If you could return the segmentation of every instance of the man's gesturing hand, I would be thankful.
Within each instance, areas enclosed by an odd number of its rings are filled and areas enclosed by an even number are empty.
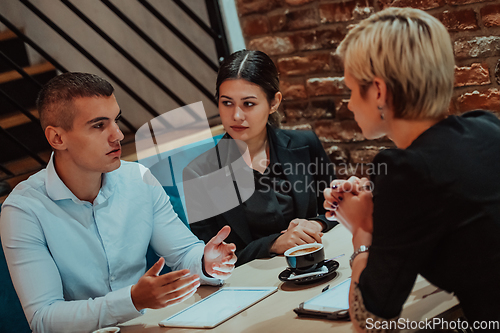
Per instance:
[[[168,273],[158,276],[164,265],[164,259],[162,256],[139,280],[131,289],[131,297],[134,305],[138,311],[147,308],[156,309],[179,303],[188,298],[195,293],[200,284],[198,275],[191,275],[189,270],[185,269]]]
[[[226,244],[224,241],[230,233],[231,229],[230,227],[226,225],[218,232],[219,233],[206,244],[204,252],[204,264],[206,272],[212,277],[222,279],[227,279],[231,274],[235,266],[235,263],[237,259],[234,253],[237,247],[233,244]]]

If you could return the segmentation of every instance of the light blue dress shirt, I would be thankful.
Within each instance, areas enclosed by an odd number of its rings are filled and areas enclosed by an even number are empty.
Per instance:
[[[220,284],[220,280],[204,277],[201,266],[204,244],[193,235],[177,216],[164,190],[145,167],[136,163],[122,162],[120,169],[104,174],[100,192],[92,204],[78,199],[65,185],[58,176],[55,170],[52,156],[46,169],[39,172],[17,186],[3,204],[0,220],[0,234],[11,276],[29,323],[34,332],[88,332],[98,328],[126,321],[141,315],[135,308],[131,299],[131,288],[146,271],[146,252],[150,243],[156,253],[164,257],[168,266],[175,270],[186,268],[199,275],[203,284]]]

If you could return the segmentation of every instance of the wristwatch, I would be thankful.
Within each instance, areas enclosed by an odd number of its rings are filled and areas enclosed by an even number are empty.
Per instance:
[[[349,262],[351,269],[352,267],[353,262],[357,255],[364,253],[369,251],[370,246],[361,245],[351,256]]]

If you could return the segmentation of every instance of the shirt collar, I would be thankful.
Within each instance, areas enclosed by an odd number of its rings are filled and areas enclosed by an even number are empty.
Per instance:
[[[54,163],[54,154],[53,152],[46,168],[46,176],[45,183],[48,196],[54,201],[70,199],[76,203],[82,204],[86,202],[77,198],[58,176]],[[111,173],[102,175],[102,181],[101,188],[98,195],[95,200],[95,203],[99,204],[107,200],[111,196],[116,180],[112,171]]]

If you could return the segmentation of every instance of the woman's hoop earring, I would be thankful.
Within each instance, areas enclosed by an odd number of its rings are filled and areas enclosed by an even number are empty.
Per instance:
[[[383,108],[382,106],[379,106],[377,107],[380,113],[380,117],[383,121],[385,119],[384,115]]]

